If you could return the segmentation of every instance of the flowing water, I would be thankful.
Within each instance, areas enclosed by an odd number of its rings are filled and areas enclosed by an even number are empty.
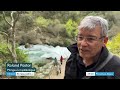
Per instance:
[[[70,55],[70,53],[66,47],[62,47],[58,46],[55,47],[46,45],[33,45],[33,46],[29,48],[25,48],[24,46],[25,45],[21,46],[18,48],[26,51],[27,51],[27,52],[29,56],[29,60],[32,62],[42,60],[49,58],[53,58],[53,60],[56,56],[57,60],[60,60],[60,57],[62,54],[63,58],[68,58]]]

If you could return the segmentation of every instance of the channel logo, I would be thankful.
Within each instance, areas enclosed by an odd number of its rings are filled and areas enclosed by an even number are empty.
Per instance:
[[[97,72],[96,71],[95,76],[114,76],[114,72]]]
[[[6,76],[16,76],[16,72],[6,72]]]
[[[86,76],[114,76],[114,72],[86,72]]]
[[[95,72],[86,72],[86,76],[95,76]]]
[[[6,72],[6,76],[34,76],[34,72]]]

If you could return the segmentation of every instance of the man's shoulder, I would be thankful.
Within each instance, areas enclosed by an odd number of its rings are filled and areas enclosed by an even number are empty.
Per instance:
[[[77,53],[78,52],[77,43],[75,43],[71,45],[66,48],[72,53]]]
[[[120,57],[119,57],[115,55],[113,55],[112,59],[108,62],[106,66],[108,69],[108,70],[113,71],[111,70],[116,71],[120,71]]]
[[[119,57],[115,55],[113,55],[113,56],[110,61],[109,61],[107,65],[110,67],[114,67],[115,68],[116,67],[120,67],[120,57]]]
[[[68,63],[72,62],[74,56],[71,54],[69,58],[68,58],[66,63]]]
[[[111,60],[111,62],[116,64],[120,65],[120,57],[115,55],[114,54]]]
[[[66,64],[66,65],[70,65],[72,62],[73,64],[75,60],[76,62],[76,54],[71,54],[69,58],[67,59]]]
[[[115,74],[115,78],[118,79],[120,79],[120,57],[115,55],[114,54],[112,61],[111,59],[111,63],[113,63],[113,66],[114,70],[113,70]]]
[[[106,66],[106,71],[113,72],[114,72],[115,76],[115,78],[119,78],[120,80],[120,57],[119,57],[115,55],[114,54],[111,60],[110,60]]]

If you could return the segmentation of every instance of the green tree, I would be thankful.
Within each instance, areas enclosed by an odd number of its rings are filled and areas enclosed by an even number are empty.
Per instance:
[[[77,26],[78,26],[76,22],[71,19],[69,19],[65,26],[67,33],[69,37],[75,37],[75,36],[77,32]]]
[[[45,28],[49,25],[49,20],[44,18],[44,17],[39,16],[38,19],[37,17],[35,21],[38,26]]]
[[[120,33],[118,34],[114,37],[113,36],[112,40],[108,41],[107,46],[108,48],[112,53],[120,56]]]

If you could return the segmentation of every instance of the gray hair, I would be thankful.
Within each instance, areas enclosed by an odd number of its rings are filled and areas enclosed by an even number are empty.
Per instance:
[[[86,16],[81,22],[78,28],[79,30],[83,28],[87,28],[91,30],[94,29],[95,29],[95,27],[99,25],[100,26],[102,31],[101,32],[102,37],[103,36],[107,36],[108,34],[108,21],[105,19],[99,16]]]

